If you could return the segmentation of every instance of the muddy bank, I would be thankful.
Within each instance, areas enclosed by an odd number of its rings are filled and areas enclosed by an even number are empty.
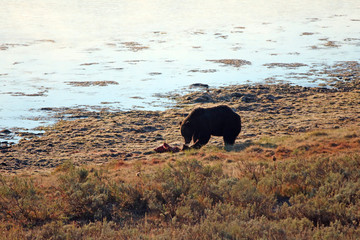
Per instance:
[[[341,83],[340,88],[312,88],[287,85],[242,85],[232,86],[216,89],[202,88],[195,92],[185,95],[171,95],[177,102],[177,107],[163,111],[139,111],[111,112],[104,109],[98,112],[92,112],[79,109],[66,109],[58,114],[74,120],[61,120],[53,126],[41,128],[46,131],[43,136],[29,135],[24,137],[18,144],[12,145],[4,143],[0,144],[0,171],[10,173],[22,171],[40,171],[53,168],[69,160],[77,164],[100,164],[113,161],[127,161],[137,159],[147,160],[156,156],[153,149],[165,142],[181,147],[183,141],[179,131],[179,123],[194,107],[227,104],[242,116],[243,128],[236,142],[240,143],[268,136],[295,134],[317,129],[341,128],[351,124],[360,127],[360,86],[352,81]],[[222,146],[222,139],[218,137],[212,137],[209,144]]]

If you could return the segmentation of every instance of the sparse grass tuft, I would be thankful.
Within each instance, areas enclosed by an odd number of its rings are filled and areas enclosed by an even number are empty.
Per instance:
[[[323,131],[312,131],[314,132],[310,132],[309,135],[312,136],[318,137],[321,136],[328,136],[328,133],[327,133]]]

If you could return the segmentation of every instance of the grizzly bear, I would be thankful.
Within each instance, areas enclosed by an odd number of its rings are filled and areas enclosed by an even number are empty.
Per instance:
[[[225,105],[220,105],[215,107],[207,108],[202,108],[200,107],[195,109],[180,123],[181,129],[181,135],[184,137],[185,143],[183,150],[188,149],[187,144],[191,144],[190,143],[192,139],[194,144],[190,148],[198,149],[207,144],[211,136],[223,136],[225,146],[233,145],[235,141],[241,130],[241,120],[240,116],[236,113],[229,107]]]

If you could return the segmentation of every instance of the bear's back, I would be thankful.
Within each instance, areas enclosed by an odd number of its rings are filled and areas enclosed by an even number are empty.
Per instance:
[[[206,109],[207,110],[209,115],[214,116],[228,118],[238,118],[235,116],[239,116],[238,114],[234,112],[231,108],[225,105],[221,105],[217,106]]]

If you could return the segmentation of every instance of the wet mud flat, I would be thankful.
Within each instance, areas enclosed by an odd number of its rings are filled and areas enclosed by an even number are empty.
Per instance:
[[[16,144],[12,145],[4,143],[0,144],[0,173],[16,173],[26,171],[34,172],[50,170],[70,160],[76,164],[102,164],[112,162],[137,160],[148,161],[159,155],[152,150],[164,142],[181,147],[183,142],[179,129],[179,122],[195,107],[208,107],[221,104],[227,104],[242,116],[242,130],[235,144],[240,144],[269,136],[277,136],[290,135],[320,129],[342,128],[350,126],[360,129],[360,89],[359,78],[353,78],[348,81],[343,81],[333,88],[292,86],[288,84],[264,85],[238,85],[219,88],[200,88],[194,92],[183,95],[175,94],[167,96],[177,101],[176,107],[162,111],[146,111],[138,110],[119,112],[112,112],[106,109],[99,111],[87,111],[83,109],[65,109],[56,114],[72,120],[61,120],[52,126],[39,128],[46,132],[41,136],[28,134]],[[212,137],[209,144],[221,148],[223,144],[222,137]],[[269,158],[273,157],[274,153],[269,154]],[[0,134],[10,134],[6,131]]]

